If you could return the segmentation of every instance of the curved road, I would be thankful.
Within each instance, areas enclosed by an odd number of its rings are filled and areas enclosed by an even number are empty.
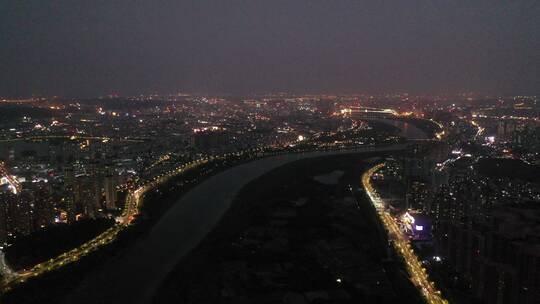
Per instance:
[[[371,182],[372,175],[383,167],[385,163],[374,166],[362,175],[362,184],[366,192],[378,214],[396,250],[402,257],[404,261],[412,283],[420,290],[428,304],[448,304],[448,301],[442,297],[441,293],[430,280],[425,268],[411,246],[408,238],[401,230],[398,225],[397,221],[386,209],[386,203],[380,197]]]
[[[137,242],[121,260],[115,259],[101,266],[99,270],[92,274],[75,290],[66,297],[65,303],[146,303],[150,302],[155,291],[175,265],[207,235],[218,222],[228,209],[239,191],[249,182],[276,168],[291,162],[298,160],[323,156],[371,152],[385,152],[401,150],[405,148],[407,144],[397,144],[392,146],[380,147],[368,147],[354,151],[332,152],[313,152],[297,154],[289,154],[270,157],[237,166],[211,177],[184,195],[178,202],[173,205],[144,238]]]

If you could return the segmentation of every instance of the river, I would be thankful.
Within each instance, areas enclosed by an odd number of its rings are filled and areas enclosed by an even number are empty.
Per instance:
[[[368,152],[383,152],[400,150],[404,148],[405,144],[382,147],[367,147],[362,150],[351,152],[315,152],[275,156],[251,162],[234,167],[211,177],[187,193],[175,203],[149,232],[146,236],[137,242],[122,259],[115,259],[108,261],[87,278],[77,289],[66,297],[65,303],[149,303],[155,291],[177,263],[205,237],[218,222],[229,208],[238,192],[249,182],[278,167],[297,160],[324,156]]]

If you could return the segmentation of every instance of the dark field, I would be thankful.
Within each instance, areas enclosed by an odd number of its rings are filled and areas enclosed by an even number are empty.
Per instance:
[[[399,300],[408,303],[420,302],[418,295],[396,262],[391,262],[388,258],[385,238],[379,232],[374,215],[360,193],[352,194],[349,185],[358,188],[360,175],[367,165],[359,156],[341,156],[299,161],[279,168],[252,182],[240,192],[233,206],[210,235],[176,267],[157,293],[154,303],[393,303]],[[313,178],[320,175],[325,183],[318,182]],[[337,184],[327,183],[334,178]]]

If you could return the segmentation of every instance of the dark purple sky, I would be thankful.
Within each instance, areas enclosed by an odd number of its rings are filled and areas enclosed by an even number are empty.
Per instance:
[[[24,1],[1,1],[0,10],[0,96],[58,95],[63,96],[94,96],[116,92],[123,94],[190,92],[236,93],[280,91],[309,92],[377,92],[449,93],[468,91],[502,94],[538,94],[540,87],[540,7],[535,0],[439,0],[373,1],[331,0],[323,1],[267,0],[120,1],[28,0]]]

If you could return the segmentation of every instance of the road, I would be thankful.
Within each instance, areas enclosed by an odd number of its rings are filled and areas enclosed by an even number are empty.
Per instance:
[[[0,178],[5,178],[10,186],[11,186],[14,192],[14,194],[20,193],[22,189],[20,183],[14,178],[9,173],[3,161],[0,161]]]
[[[5,256],[3,252],[3,251],[0,250],[0,270],[2,273],[2,275],[8,278],[11,278],[16,275],[7,264],[5,260]]]
[[[447,300],[443,299],[440,292],[435,288],[434,284],[429,278],[418,257],[413,250],[410,245],[409,239],[399,227],[396,220],[387,210],[385,202],[381,199],[371,183],[371,178],[373,174],[382,168],[385,164],[378,164],[367,171],[363,174],[361,182],[366,192],[377,212],[388,234],[393,245],[405,261],[410,278],[414,285],[419,288],[427,302],[431,304],[448,304]]]
[[[2,263],[0,270],[4,276],[3,289],[9,289],[18,284],[23,283],[29,278],[38,276],[45,273],[59,268],[69,263],[75,262],[84,256],[115,240],[118,233],[130,225],[134,218],[139,212],[140,199],[145,192],[166,181],[170,178],[209,161],[205,159],[201,159],[180,166],[172,170],[165,172],[133,190],[128,195],[126,201],[126,206],[121,217],[117,219],[118,223],[112,227],[106,230],[89,241],[73,249],[47,261],[38,264],[28,269],[24,269],[17,272],[12,271],[6,263]]]
[[[30,136],[22,138],[0,139],[0,143],[4,143],[26,141],[38,141],[55,139],[78,140],[94,140],[107,141],[111,140],[115,141],[134,142],[138,143],[143,142],[148,139],[144,138],[115,138],[99,136],[92,136],[70,135],[46,135],[44,136]]]
[[[214,227],[229,208],[238,192],[249,182],[278,167],[297,160],[324,156],[368,152],[381,152],[401,150],[407,145],[402,144],[383,147],[367,147],[354,151],[330,152],[311,152],[274,156],[246,163],[232,168],[211,177],[187,193],[174,204],[155,225],[147,235],[131,248],[125,256],[119,259],[109,261],[88,277],[76,290],[66,297],[65,303],[150,303],[154,293],[168,274],[188,252],[194,248]]]

